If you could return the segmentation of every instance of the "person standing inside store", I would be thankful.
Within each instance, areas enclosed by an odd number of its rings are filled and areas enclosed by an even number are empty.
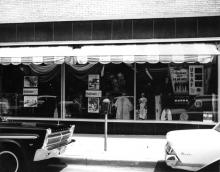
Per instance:
[[[161,120],[172,120],[172,114],[170,109],[171,107],[171,99],[172,91],[172,87],[171,83],[169,79],[169,78],[168,74],[165,78],[164,86],[162,92],[162,107]]]
[[[139,100],[139,107],[140,105],[139,114],[139,118],[142,119],[146,119],[147,117],[147,98],[145,97],[145,93],[142,92],[141,94],[141,98]]]

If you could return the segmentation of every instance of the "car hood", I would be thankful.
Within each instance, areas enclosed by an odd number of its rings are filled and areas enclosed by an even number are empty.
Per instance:
[[[2,129],[7,129],[7,128],[11,130],[21,130],[25,129],[34,130],[44,130],[50,128],[52,131],[53,132],[65,130],[69,129],[70,125],[59,124],[51,123],[47,122],[49,123],[35,122],[24,122],[16,121],[12,121],[8,120],[10,121],[0,122],[0,128],[2,132]]]
[[[216,143],[217,140],[219,144],[220,138],[220,133],[217,131],[213,129],[194,129],[190,130],[180,130],[168,132],[166,136],[168,142],[172,145],[178,146],[179,145],[183,146],[183,145],[192,147],[193,146],[204,145],[202,144],[206,145],[207,141],[210,143]]]

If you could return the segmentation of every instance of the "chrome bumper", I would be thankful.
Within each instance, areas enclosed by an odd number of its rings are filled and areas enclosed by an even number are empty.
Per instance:
[[[50,150],[42,149],[37,149],[34,156],[34,161],[38,161],[53,158],[51,157],[56,157],[61,154],[64,153],[64,152],[66,148],[66,146],[64,146],[54,149]]]
[[[177,157],[175,156],[177,155],[166,155],[165,159],[166,163],[168,166],[175,167],[179,161]]]
[[[35,153],[33,161],[38,161],[48,159],[55,157],[56,157],[61,154],[65,152],[67,145],[68,145],[73,142],[75,142],[75,140],[73,139],[66,145],[60,146],[60,147],[49,150],[41,148],[42,149],[37,149]]]

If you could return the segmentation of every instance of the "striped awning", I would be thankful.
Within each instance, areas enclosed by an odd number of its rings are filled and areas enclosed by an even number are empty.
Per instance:
[[[17,65],[22,64],[32,64],[30,63],[38,64],[42,64],[42,63],[46,64],[50,64],[52,63],[57,64],[61,64],[65,62],[68,63],[74,63],[71,61],[75,59],[76,58],[72,57],[73,53],[73,49],[72,47],[64,46],[57,46],[55,47],[16,47],[4,48],[0,48],[0,64],[6,65],[11,64]]]
[[[0,64],[6,65],[11,64],[17,65],[20,64],[28,64],[32,63],[37,64],[48,64],[52,63],[57,64],[67,63],[71,64],[80,63],[78,64],[95,63],[100,63],[104,64],[111,63],[139,63],[156,63],[160,62],[165,63],[181,63],[185,62],[192,63],[198,62],[202,63],[206,63],[211,62],[214,56],[220,54],[215,44],[205,43],[175,43],[171,44],[165,43],[167,44],[149,44],[139,45],[106,45],[88,46],[84,46],[75,49],[69,46],[39,47],[20,47],[0,48]]]
[[[82,63],[95,63],[99,62],[105,64],[110,63],[135,63],[133,62],[139,63],[143,63],[147,62],[152,63],[156,63],[160,62],[165,63],[170,63],[172,62],[177,63],[181,63],[185,62],[192,63],[198,62],[202,63],[206,63],[211,62],[214,56],[220,54],[216,47],[217,46],[213,44],[199,43],[178,43],[174,44],[162,44],[128,45],[115,45],[93,46],[84,46],[78,49],[74,49],[74,54],[77,58],[77,62],[81,64]]]

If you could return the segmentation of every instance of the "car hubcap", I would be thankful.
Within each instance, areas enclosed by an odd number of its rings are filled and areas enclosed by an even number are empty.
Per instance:
[[[19,164],[17,156],[12,152],[8,151],[4,151],[0,152],[0,171],[3,172],[17,172],[18,170]]]

